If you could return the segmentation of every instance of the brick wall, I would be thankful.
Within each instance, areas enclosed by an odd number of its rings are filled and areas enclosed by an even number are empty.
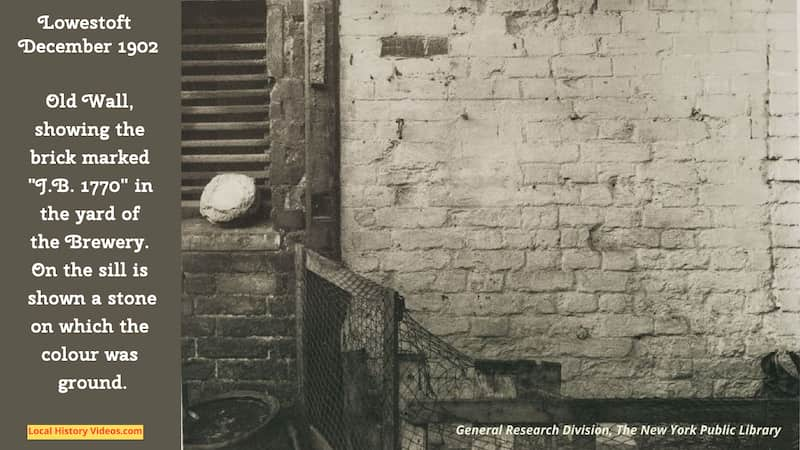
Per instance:
[[[756,357],[774,349],[797,347],[800,316],[800,229],[795,0],[354,0],[341,3],[342,217],[344,260],[349,266],[398,288],[425,324],[463,349],[485,357],[546,359],[563,363],[564,394],[579,396],[732,396],[752,394],[760,378]]]
[[[285,239],[269,225],[233,230],[221,230],[199,220],[186,220],[183,225],[183,312],[183,378],[190,385],[192,397],[243,389],[269,392],[285,402],[294,396],[295,361],[293,275],[293,254],[284,247]]]

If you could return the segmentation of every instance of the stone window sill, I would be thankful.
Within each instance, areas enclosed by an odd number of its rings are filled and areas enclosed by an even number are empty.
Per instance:
[[[212,224],[203,219],[197,218],[191,218],[182,220],[182,251],[272,251],[281,249],[281,234],[274,227],[271,221],[266,219],[241,227],[224,228]]]

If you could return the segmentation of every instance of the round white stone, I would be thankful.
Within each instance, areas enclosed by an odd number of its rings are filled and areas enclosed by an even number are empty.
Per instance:
[[[244,174],[229,173],[215,176],[206,186],[202,193],[200,201],[200,214],[210,222],[219,224],[226,223],[249,216],[254,213],[258,206],[257,199],[257,191],[254,179]]]

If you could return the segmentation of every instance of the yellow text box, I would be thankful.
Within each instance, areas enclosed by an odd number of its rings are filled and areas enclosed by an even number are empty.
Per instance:
[[[68,424],[64,425],[50,424],[29,424],[27,427],[27,440],[32,441],[64,441],[68,440],[81,441],[115,441],[120,440],[125,441],[140,440],[144,440],[144,426],[140,424],[111,425],[107,424]]]

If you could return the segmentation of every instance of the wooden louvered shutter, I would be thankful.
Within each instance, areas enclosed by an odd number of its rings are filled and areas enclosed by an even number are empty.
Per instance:
[[[183,1],[182,58],[182,205],[185,218],[198,215],[200,193],[212,177],[221,173],[242,173],[255,177],[264,203],[269,202],[269,100],[270,80],[267,75],[265,9],[263,1],[202,1]]]

